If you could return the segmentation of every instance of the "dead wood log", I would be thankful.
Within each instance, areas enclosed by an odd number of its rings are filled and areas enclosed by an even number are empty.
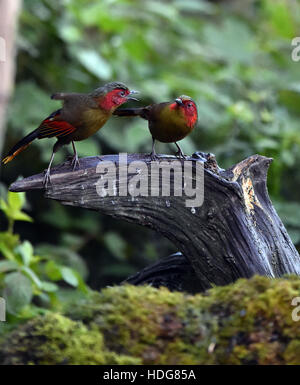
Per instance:
[[[195,272],[199,291],[204,290],[212,285],[225,285],[241,277],[248,277],[257,274],[273,277],[279,277],[285,274],[300,274],[300,262],[299,255],[289,237],[268,196],[266,181],[268,168],[272,160],[261,155],[254,155],[226,170],[219,169],[214,157],[209,154],[196,153],[188,160],[194,171],[199,163],[204,164],[204,201],[202,207],[186,207],[186,196],[175,196],[175,188],[171,192],[171,196],[120,196],[120,192],[124,187],[117,177],[122,167],[126,167],[136,161],[144,161],[148,172],[152,164],[149,157],[141,154],[128,155],[127,164],[120,164],[118,155],[102,156],[102,161],[97,157],[89,157],[80,160],[80,169],[71,171],[70,161],[52,169],[51,183],[45,191],[45,197],[59,201],[64,204],[100,211],[111,216],[150,227],[172,241],[190,263]],[[96,191],[101,176],[96,168],[101,162],[102,166],[111,162],[116,165],[117,173],[108,179],[107,183],[113,185],[115,196],[102,196]],[[43,174],[38,174],[13,183],[10,188],[11,191],[28,191],[34,189],[43,189]],[[177,159],[174,157],[160,156],[159,163]],[[145,177],[150,184],[151,179],[148,173]],[[155,175],[161,183],[161,174]],[[135,176],[141,171],[136,168]],[[195,183],[195,172],[192,178]],[[171,173],[173,180],[175,174]],[[159,269],[163,266],[158,264]]]

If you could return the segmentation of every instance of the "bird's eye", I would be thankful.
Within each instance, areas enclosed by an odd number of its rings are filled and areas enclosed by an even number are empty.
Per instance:
[[[192,103],[188,103],[187,106],[188,108],[192,107]]]
[[[122,97],[126,96],[125,95],[125,91],[122,91],[118,94]]]

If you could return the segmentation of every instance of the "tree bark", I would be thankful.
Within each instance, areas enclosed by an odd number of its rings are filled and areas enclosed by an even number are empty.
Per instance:
[[[101,197],[96,189],[100,176],[96,169],[98,164],[107,161],[113,162],[120,172],[118,155],[103,156],[101,162],[98,156],[80,159],[80,168],[72,172],[69,161],[53,169],[51,183],[45,191],[45,197],[59,201],[64,204],[100,211],[111,216],[150,227],[172,241],[191,264],[197,278],[198,291],[205,290],[213,285],[225,285],[241,277],[249,277],[256,274],[272,277],[279,277],[285,274],[300,274],[300,262],[299,255],[289,237],[268,196],[266,181],[268,168],[272,160],[263,156],[254,155],[226,170],[221,170],[211,154],[196,153],[188,160],[195,170],[198,162],[204,163],[204,204],[196,208],[185,207],[186,196],[143,196],[133,197],[129,195],[119,196],[120,186],[116,177],[109,182],[114,183],[116,196]],[[25,191],[43,188],[43,173],[13,183],[10,191]],[[149,170],[151,163],[148,156],[133,154],[128,156],[128,165],[134,161],[145,161]],[[161,156],[159,162],[177,159],[173,157]]]
[[[13,88],[15,68],[15,35],[18,16],[21,6],[21,0],[0,0],[0,157],[1,155],[5,130],[6,111]]]
[[[192,266],[188,260],[179,252],[160,259],[155,263],[145,268],[139,272],[127,278],[123,283],[123,284],[127,283],[138,286],[139,285],[149,285],[158,288],[162,286],[166,287],[171,291],[187,292],[191,294],[195,294],[199,292],[199,284],[198,279]]]

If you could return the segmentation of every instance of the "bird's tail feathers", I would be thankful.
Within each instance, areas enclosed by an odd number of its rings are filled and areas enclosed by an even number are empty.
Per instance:
[[[32,141],[38,137],[38,131],[37,129],[30,133],[22,139],[11,149],[7,155],[2,161],[5,165],[6,164],[15,158],[17,155],[28,147]]]

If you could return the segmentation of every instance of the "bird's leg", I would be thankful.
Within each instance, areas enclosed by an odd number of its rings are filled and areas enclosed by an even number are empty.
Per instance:
[[[152,150],[150,154],[150,157],[152,161],[154,161],[158,159],[158,157],[155,150],[155,140],[152,136]]]
[[[54,144],[53,149],[53,151],[51,157],[47,170],[46,170],[44,178],[43,183],[45,187],[46,189],[48,184],[50,181],[51,183],[50,178],[50,171],[51,167],[55,154],[57,151],[62,145],[62,143],[58,141]]]
[[[181,159],[185,160],[187,159],[186,155],[185,155],[180,147],[176,141],[175,143],[176,147],[177,145],[178,151],[175,155]]]
[[[72,159],[71,164],[73,168],[73,172],[75,170],[78,165],[78,168],[80,164],[79,163],[78,155],[75,147],[74,141],[72,141],[72,145],[74,153],[74,155]]]
[[[53,150],[51,157],[47,170],[46,170],[44,178],[43,183],[45,187],[46,189],[48,185],[49,182],[50,184],[50,171],[51,167],[55,154],[55,153]]]

